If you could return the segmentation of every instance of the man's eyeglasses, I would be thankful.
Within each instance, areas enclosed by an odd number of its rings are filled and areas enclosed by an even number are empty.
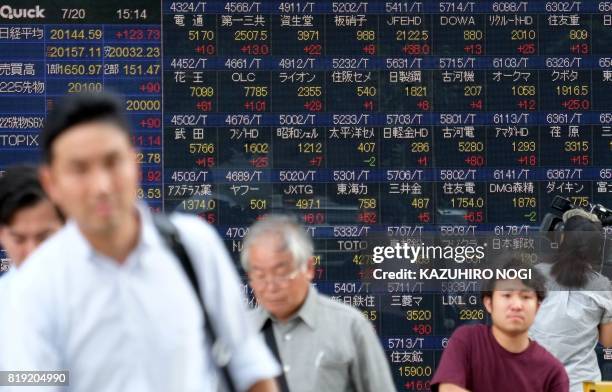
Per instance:
[[[253,277],[249,277],[248,281],[251,286],[258,289],[266,287],[268,283],[273,283],[280,287],[286,287],[290,282],[292,280],[296,278],[300,272],[299,268],[285,275],[274,276],[270,277],[261,277],[257,276]]]

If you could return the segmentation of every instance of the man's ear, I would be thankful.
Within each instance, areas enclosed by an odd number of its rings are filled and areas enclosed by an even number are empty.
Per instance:
[[[7,235],[8,235],[6,227],[2,225],[0,225],[0,246],[2,246],[2,244]]]
[[[306,265],[306,275],[308,278],[308,279],[312,281],[314,279],[315,273],[315,268],[314,263],[315,265],[315,260],[314,256],[312,256],[307,260]]]
[[[483,303],[488,313],[491,314],[492,312],[492,297],[490,296],[487,296],[483,297]]]
[[[39,179],[42,186],[46,194],[54,204],[59,205],[59,196],[57,192],[53,178],[53,173],[52,175],[51,168],[46,163],[39,168]]]
[[[139,149],[132,145],[130,145],[130,150],[131,159],[136,167],[138,168],[138,172],[140,173],[143,171],[139,169],[141,166],[139,162],[139,156],[138,154],[142,152]]]

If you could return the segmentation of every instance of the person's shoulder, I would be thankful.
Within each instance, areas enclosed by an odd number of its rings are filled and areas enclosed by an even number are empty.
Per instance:
[[[182,239],[190,246],[201,248],[202,246],[209,247],[215,244],[220,244],[221,238],[215,227],[196,215],[175,212],[170,215],[170,218],[176,227]],[[215,250],[214,246],[211,250]]]
[[[76,267],[83,260],[79,260],[80,250],[83,245],[77,238],[76,227],[66,226],[66,225],[43,242],[27,257],[11,279],[10,285],[11,291],[16,293],[15,297],[32,298],[38,297],[41,299],[58,287],[64,286],[67,278],[71,275],[70,269]]]
[[[332,335],[342,339],[349,339],[351,342],[356,340],[369,342],[375,338],[375,330],[374,326],[361,311],[351,305],[343,303],[323,294],[317,292],[317,315],[320,320],[325,320],[326,328],[333,328],[337,331],[341,331],[342,337],[340,337],[336,334]]]
[[[61,271],[63,267],[71,263],[77,262],[71,257],[77,249],[80,241],[76,241],[76,236],[79,236],[78,229],[72,224],[67,224],[52,235],[43,242],[28,256],[19,269],[19,275],[30,274],[38,272],[45,274]]]
[[[551,267],[552,269],[552,264],[547,262],[542,262],[535,264],[534,267],[537,271],[546,275],[550,275]]]
[[[489,326],[482,324],[471,324],[467,325],[462,325],[456,328],[452,334],[450,338],[458,338],[466,340],[481,337],[485,337],[489,332]]]
[[[590,278],[585,289],[589,290],[609,292],[612,291],[612,284],[608,278],[604,275],[595,271],[590,277]]]
[[[531,344],[535,345],[533,349],[534,354],[533,356],[538,362],[546,364],[551,371],[555,373],[560,372],[566,374],[565,368],[562,363],[556,357],[537,342],[538,341],[533,340]]]
[[[212,225],[211,225],[198,216],[179,212],[174,212],[169,216],[171,220],[182,234],[214,235],[216,232]]]
[[[545,282],[547,289],[552,290],[558,289],[559,285],[555,280],[552,275],[552,268],[553,264],[549,262],[541,262],[534,265],[534,269],[542,275],[545,280]]]
[[[542,377],[547,378],[552,383],[559,385],[569,385],[569,376],[562,362],[559,360],[551,353],[535,341],[531,341],[534,346],[533,355],[530,357],[533,362],[533,368],[541,369]]]
[[[178,231],[181,240],[193,261],[199,265],[205,265],[209,269],[208,273],[213,273],[215,279],[220,278],[227,273],[231,266],[231,260],[225,245],[216,228],[196,215],[190,215],[182,213],[173,213],[170,217]],[[213,277],[206,275],[206,280]]]
[[[264,311],[262,307],[258,306],[247,309],[247,316],[252,325],[254,325],[260,331],[264,323],[268,317],[268,314]]]
[[[319,312],[324,312],[332,316],[333,318],[355,323],[367,322],[367,320],[361,312],[353,306],[337,301],[326,295],[320,293],[316,291]]]
[[[481,352],[476,356],[483,355],[487,355],[490,351],[491,343],[488,336],[488,326],[479,324],[471,324],[469,325],[463,325],[456,328],[448,339],[446,345],[443,344],[445,353],[451,353],[451,357],[459,355],[465,355],[471,363],[474,352]],[[468,365],[467,361],[465,365]]]

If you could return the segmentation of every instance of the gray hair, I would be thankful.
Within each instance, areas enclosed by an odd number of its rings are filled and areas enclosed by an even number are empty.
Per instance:
[[[306,267],[308,259],[313,256],[314,250],[313,242],[311,237],[297,220],[291,216],[279,214],[269,214],[264,219],[258,221],[251,226],[243,242],[243,249],[240,256],[242,266],[245,271],[249,271],[249,254],[251,246],[257,243],[258,239],[263,236],[274,235],[280,236],[281,244],[281,250],[288,250],[292,256],[293,260],[297,267],[301,269]]]

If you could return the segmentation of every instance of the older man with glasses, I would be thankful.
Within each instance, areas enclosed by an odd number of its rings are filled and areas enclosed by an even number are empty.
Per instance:
[[[330,299],[322,295],[310,284],[314,276],[313,240],[294,219],[283,215],[270,215],[265,219],[257,222],[250,229],[245,241],[241,261],[260,307],[251,312],[257,326],[264,334],[268,344],[283,366],[284,373],[277,379],[283,391],[299,392],[320,390],[330,392],[360,391],[395,391],[388,363],[373,326],[358,310]]]

